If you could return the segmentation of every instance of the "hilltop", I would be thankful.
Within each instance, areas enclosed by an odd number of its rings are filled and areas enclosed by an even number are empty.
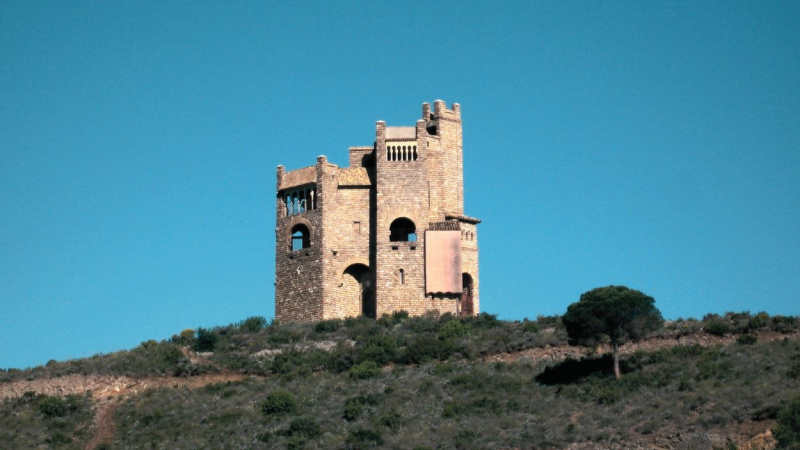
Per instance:
[[[49,364],[25,370],[0,370],[0,440],[6,448],[120,449],[127,448],[336,448],[496,448],[623,449],[646,448],[776,448],[771,431],[780,412],[800,390],[800,319],[790,317],[731,313],[670,322],[646,340],[622,347],[622,378],[615,381],[604,346],[591,349],[570,346],[559,317],[540,317],[536,320],[502,321],[486,313],[468,319],[434,314],[414,318],[402,312],[376,319],[355,318],[306,324],[276,324],[255,316],[240,323],[208,329],[186,330],[164,341],[147,341],[132,350]]]

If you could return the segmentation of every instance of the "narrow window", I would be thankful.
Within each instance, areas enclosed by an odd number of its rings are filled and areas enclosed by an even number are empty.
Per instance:
[[[353,224],[353,233],[356,235],[360,235],[361,233],[361,222],[359,221],[354,221]]]
[[[399,272],[399,280],[401,285],[405,284],[405,274],[404,269],[400,269]]]

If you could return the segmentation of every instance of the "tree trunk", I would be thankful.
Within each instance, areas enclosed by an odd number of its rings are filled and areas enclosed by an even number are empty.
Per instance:
[[[621,376],[619,364],[619,344],[615,342],[615,343],[612,344],[613,348],[613,356],[614,372],[616,379],[619,379]]]

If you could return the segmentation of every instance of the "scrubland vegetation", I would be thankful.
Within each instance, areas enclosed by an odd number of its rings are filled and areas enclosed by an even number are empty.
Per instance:
[[[800,328],[797,318],[741,313],[667,322],[654,336],[674,339],[688,335],[737,336],[731,346],[681,346],[631,354],[620,358],[621,378],[616,380],[608,356],[591,355],[579,360],[530,361],[526,360],[490,361],[488,355],[566,344],[568,336],[559,316],[512,322],[501,321],[486,313],[470,319],[431,315],[412,318],[401,312],[374,320],[362,318],[324,321],[314,324],[269,324],[262,318],[250,318],[238,324],[183,332],[161,342],[149,341],[132,350],[27,369],[0,371],[0,383],[73,374],[188,377],[203,373],[231,371],[256,375],[243,381],[208,385],[202,388],[174,387],[148,390],[124,401],[115,412],[116,435],[106,448],[188,449],[193,448],[322,448],[345,449],[388,448],[563,448],[574,442],[601,448],[658,437],[705,432],[754,421],[770,421],[785,449],[800,441],[800,403],[794,400],[800,392],[800,342],[793,337],[759,341],[758,335],[767,332],[789,336]],[[91,399],[83,396],[47,397],[32,394],[0,403],[0,440],[12,448],[83,448],[92,433]],[[204,363],[190,363],[181,347],[199,351]]]

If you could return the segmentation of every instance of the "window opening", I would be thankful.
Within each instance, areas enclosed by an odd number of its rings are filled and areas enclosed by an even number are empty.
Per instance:
[[[316,188],[303,188],[299,189],[294,189],[284,193],[283,195],[285,199],[287,216],[296,215],[308,211],[317,209]]]
[[[296,251],[311,247],[310,246],[310,234],[308,229],[305,225],[299,224],[292,227],[291,247],[291,251]]]
[[[404,269],[400,269],[399,272],[399,281],[401,285],[405,284],[405,274]]]
[[[390,228],[390,242],[417,242],[416,228],[414,223],[410,219],[404,218],[398,218],[391,223]]]

